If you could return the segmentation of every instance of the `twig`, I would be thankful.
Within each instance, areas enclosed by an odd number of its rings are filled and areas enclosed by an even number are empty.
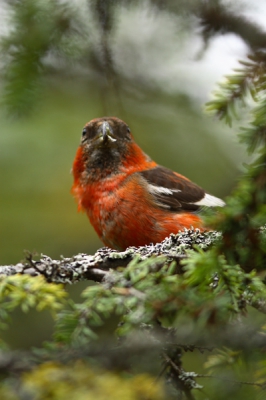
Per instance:
[[[201,374],[200,374],[195,375],[199,378],[212,378],[216,379],[233,383],[241,385],[245,385],[256,386],[261,388],[264,390],[266,390],[266,381],[262,383],[253,382],[239,381],[227,378],[220,377],[215,375]]]

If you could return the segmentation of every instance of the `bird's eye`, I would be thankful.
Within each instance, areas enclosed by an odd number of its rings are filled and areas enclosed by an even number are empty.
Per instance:
[[[127,127],[127,132],[130,133],[131,133],[131,131],[129,127]]]
[[[82,137],[84,137],[85,136],[87,132],[86,128],[85,127],[82,131]]]

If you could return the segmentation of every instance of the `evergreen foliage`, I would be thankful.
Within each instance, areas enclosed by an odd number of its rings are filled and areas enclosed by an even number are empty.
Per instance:
[[[56,57],[59,59],[69,60],[75,58],[79,52],[79,38],[81,34],[81,24],[80,17],[73,6],[58,2],[55,8],[53,1],[37,1],[27,0],[22,2],[18,1],[13,2],[12,7],[12,17],[10,23],[12,28],[7,36],[2,39],[1,47],[3,52],[7,55],[5,62],[4,79],[6,84],[5,89],[5,103],[12,114],[21,116],[27,114],[34,105],[43,84],[43,78],[47,73],[53,64],[51,60]]]

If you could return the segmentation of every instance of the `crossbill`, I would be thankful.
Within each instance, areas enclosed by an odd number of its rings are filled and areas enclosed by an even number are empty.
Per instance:
[[[94,119],[87,123],[82,132],[81,142],[76,154],[73,165],[74,182],[72,191],[78,202],[78,209],[86,212],[96,232],[105,245],[118,250],[123,250],[130,246],[140,246],[160,242],[171,233],[175,233],[185,228],[204,228],[199,212],[202,207],[222,207],[225,203],[220,199],[205,192],[205,190],[178,173],[159,165],[146,154],[142,150],[136,143],[127,124],[116,117],[105,117]]]

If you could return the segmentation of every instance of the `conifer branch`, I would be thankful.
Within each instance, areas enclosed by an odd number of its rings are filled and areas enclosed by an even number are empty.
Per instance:
[[[186,251],[192,249],[194,244],[203,249],[207,249],[221,237],[220,233],[215,231],[207,232],[201,232],[197,229],[186,230],[175,235],[173,234],[160,243],[150,245],[137,248],[131,247],[122,252],[116,251],[106,247],[99,249],[94,255],[80,254],[67,259],[63,257],[59,260],[54,260],[50,257],[46,255],[42,255],[38,261],[33,261],[33,257],[30,253],[26,258],[26,260],[15,265],[4,266],[0,266],[0,275],[7,276],[17,274],[27,274],[33,276],[43,275],[48,282],[72,284],[84,280],[92,280],[96,282],[100,282],[108,277],[108,271],[116,269],[120,267],[126,267],[136,256],[141,261],[156,256],[165,256],[168,263],[175,261],[177,265],[176,270],[178,274],[182,271],[182,267],[179,262],[186,257]]]

